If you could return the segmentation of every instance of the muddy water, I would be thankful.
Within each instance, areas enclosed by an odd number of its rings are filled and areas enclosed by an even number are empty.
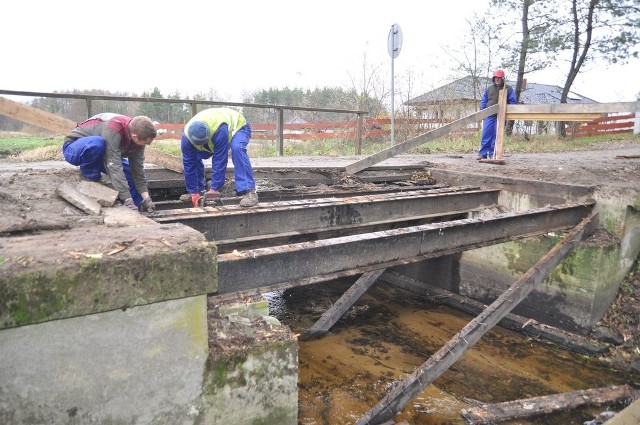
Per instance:
[[[345,315],[328,334],[314,341],[299,341],[299,425],[332,425],[353,424],[388,392],[393,382],[403,379],[443,346],[473,318],[448,307],[433,304],[415,295],[379,281]],[[611,371],[589,362],[587,358],[570,353],[544,342],[535,340],[511,331],[496,327],[488,333],[446,372],[419,394],[394,420],[418,425],[466,424],[460,412],[478,402],[491,403],[620,384],[638,382],[638,378]],[[353,281],[343,280],[307,287],[267,294],[272,314],[296,333],[301,333],[315,322],[331,303],[336,301]],[[592,419],[606,407],[593,407],[551,416],[502,423],[509,424],[579,424]]]

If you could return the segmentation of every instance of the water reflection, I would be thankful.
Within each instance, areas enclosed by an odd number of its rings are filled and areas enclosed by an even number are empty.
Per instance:
[[[434,304],[408,292],[378,281],[328,333],[319,339],[299,342],[299,425],[333,425],[352,424],[380,400],[395,382],[403,379],[443,346],[473,318],[451,308]],[[591,364],[585,359],[551,345],[511,331],[496,327],[488,333],[455,364],[414,399],[393,420],[417,425],[466,424],[460,410],[479,403],[493,403],[612,385],[631,384],[632,377]],[[352,278],[267,294],[271,313],[296,333],[304,333],[322,314],[357,278]],[[548,417],[507,422],[503,424],[580,424],[595,417],[605,407],[592,407]]]

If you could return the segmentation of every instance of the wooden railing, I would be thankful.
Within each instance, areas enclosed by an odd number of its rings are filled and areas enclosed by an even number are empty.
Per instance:
[[[352,140],[358,137],[357,127],[359,122],[353,121],[329,122],[285,123],[282,130],[284,139],[301,141],[312,140],[341,139]],[[407,119],[399,118],[395,120],[396,129],[408,128],[411,134],[419,134],[448,124],[452,120],[442,119]],[[361,137],[367,139],[391,136],[391,119],[363,119]],[[277,126],[273,124],[251,123],[252,133],[252,139],[267,140],[273,140],[277,138]],[[160,134],[156,139],[173,139],[180,138],[184,124],[161,123],[157,125]],[[478,131],[478,126],[468,129],[461,130]]]
[[[633,133],[636,114],[624,114],[622,115],[616,114],[614,115],[609,115],[597,118],[595,120],[584,123],[573,123],[567,127],[567,133],[573,138],[579,138],[600,135],[605,135],[625,133]]]
[[[198,107],[204,105],[209,107],[214,106],[240,107],[270,109],[275,110],[277,116],[275,126],[276,151],[279,156],[284,156],[284,111],[303,111],[337,113],[343,114],[356,115],[355,130],[355,154],[360,154],[362,147],[362,131],[364,116],[369,112],[365,111],[340,109],[317,108],[264,104],[246,103],[214,101],[188,99],[152,98],[138,97],[112,96],[81,94],[74,94],[39,92],[4,90],[0,89],[0,95],[35,97],[60,98],[65,98],[85,100],[87,107],[87,118],[93,115],[93,102],[100,100],[122,101],[131,102],[176,103],[190,105],[192,116],[198,112]]]

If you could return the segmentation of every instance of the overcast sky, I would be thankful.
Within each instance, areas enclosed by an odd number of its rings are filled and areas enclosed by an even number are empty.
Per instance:
[[[370,68],[378,68],[382,79],[391,82],[391,59],[387,50],[387,37],[392,24],[399,23],[403,36],[402,50],[394,62],[396,89],[402,88],[400,79],[409,72],[417,79],[412,94],[416,96],[459,77],[451,71],[442,47],[455,45],[468,31],[467,19],[486,8],[489,0],[453,0],[438,3],[410,0],[325,0],[316,2],[283,0],[207,1],[112,0],[98,3],[76,0],[23,0],[3,2],[0,28],[3,50],[0,72],[0,89],[30,91],[61,91],[75,89],[98,89],[139,94],[157,86],[166,97],[177,90],[184,97],[215,90],[223,100],[241,102],[243,93],[268,88],[296,88],[351,87],[350,78],[360,78],[365,60]],[[586,70],[574,83],[573,91],[601,102],[634,101],[640,89],[640,59],[627,65],[612,67],[603,64]],[[527,76],[531,82],[563,86],[566,70],[559,69]]]

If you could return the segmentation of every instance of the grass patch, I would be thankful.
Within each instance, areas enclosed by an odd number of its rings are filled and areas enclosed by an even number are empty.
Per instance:
[[[16,136],[6,135],[0,136],[0,159],[17,162],[28,161],[52,160],[51,156],[54,155],[53,151],[57,149],[60,153],[60,158],[62,158],[61,151],[63,136],[42,138],[44,137],[18,135]],[[24,154],[29,159],[22,159]],[[25,152],[29,152],[27,156]]]

